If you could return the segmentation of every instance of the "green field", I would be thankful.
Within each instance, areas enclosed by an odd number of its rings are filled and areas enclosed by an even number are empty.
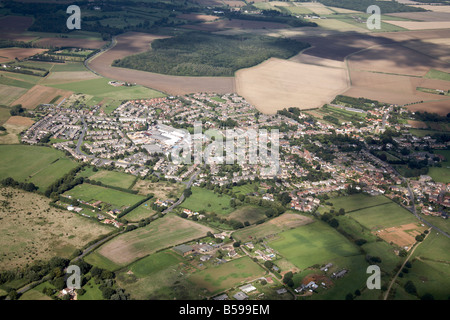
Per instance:
[[[10,109],[6,108],[0,107],[0,125],[4,124],[9,118],[11,116],[10,113]]]
[[[44,190],[55,181],[63,176],[77,166],[76,162],[70,160],[60,151],[51,148],[45,147],[22,145],[0,145],[0,160],[2,164],[0,171],[0,180],[9,177],[21,182],[33,182],[40,190]]]
[[[324,205],[327,210],[333,209],[337,211],[342,208],[345,209],[346,213],[350,212],[364,208],[367,208],[389,203],[392,201],[384,196],[372,196],[365,194],[360,193],[352,195],[344,197],[334,198],[325,201],[332,203],[332,206]]]
[[[166,270],[171,266],[179,263],[183,261],[181,256],[171,251],[163,251],[148,256],[132,264],[129,268],[133,273],[136,277],[141,278],[148,277],[157,272]]]
[[[88,70],[84,65],[84,63],[80,62],[66,62],[63,64],[59,63],[55,63],[55,64],[51,70],[53,72],[63,72],[82,71],[88,71]]]
[[[137,260],[162,249],[167,248],[199,238],[206,236],[208,231],[215,231],[209,228],[191,221],[181,218],[175,215],[170,214],[152,222],[146,226],[123,234],[113,239],[102,246],[93,253],[87,256],[85,261],[94,265],[110,270],[115,270],[119,267],[127,266]]]
[[[142,204],[138,207],[125,215],[124,218],[129,221],[133,222],[148,218],[152,216],[157,213],[156,211],[152,209],[153,199]]]
[[[266,272],[262,268],[248,257],[245,256],[241,258],[229,261],[229,262],[194,273],[189,277],[189,281],[191,282],[196,286],[207,289],[212,295],[227,289],[238,285],[246,281],[252,280],[263,276]]]
[[[120,100],[146,98],[147,99],[166,96],[163,93],[140,86],[135,86],[127,87],[123,86],[115,87],[107,83],[112,79],[101,78],[55,85],[49,85],[49,86],[61,89],[72,91],[76,93],[81,93],[91,95],[95,97],[108,98],[114,100]]]
[[[384,229],[390,227],[398,226],[410,223],[416,223],[417,219],[410,212],[399,205],[393,202],[383,205],[359,210],[350,213],[350,216],[358,222],[365,227],[370,230],[377,230]]]
[[[443,155],[445,157],[445,161],[441,162],[442,167],[430,167],[429,170],[428,175],[430,175],[433,179],[433,180],[437,182],[450,183],[450,150],[435,150],[434,153],[437,154]]]
[[[326,224],[320,221],[316,222],[293,229],[278,234],[279,238],[269,242],[269,245],[280,253],[284,257],[299,268],[304,269],[315,264],[325,263],[333,259],[340,257],[347,257],[357,255],[359,252],[356,246],[349,242],[346,238]]]
[[[19,80],[18,80],[0,75],[0,84],[4,85],[17,87],[27,89],[33,88],[32,87],[35,85],[32,83]]]
[[[52,300],[52,298],[46,295],[42,292],[44,288],[48,287],[54,289],[56,288],[48,282],[45,282],[25,292],[19,299],[20,300]]]
[[[105,185],[109,186],[113,186],[127,189],[131,186],[136,179],[136,177],[132,175],[121,172],[104,170],[100,170],[96,172],[93,171],[93,168],[87,168],[83,170],[83,171],[79,173],[79,176],[85,177],[91,180],[99,181]]]
[[[230,205],[231,197],[225,194],[219,195],[210,190],[205,189],[198,187],[192,187],[191,189],[192,193],[180,206],[194,211],[206,210],[204,211],[208,212],[212,212],[216,213],[220,215],[225,215],[231,213],[234,209]]]
[[[123,209],[131,206],[140,201],[144,199],[144,197],[139,195],[132,194],[108,188],[84,183],[76,186],[72,189],[66,192],[64,195],[68,195],[75,199],[79,199],[91,203],[99,201],[112,205],[115,209]]]
[[[227,218],[239,221],[243,223],[248,222],[251,224],[253,224],[257,222],[265,220],[266,218],[265,212],[268,211],[268,208],[260,207],[252,205],[250,206],[244,206],[239,208],[233,212]]]
[[[84,291],[85,289],[86,291],[83,295],[79,295],[77,296],[77,300],[104,300],[103,296],[98,284],[96,284],[94,278],[91,278],[83,287]]]
[[[450,81],[450,73],[448,73],[434,69],[431,69],[425,76],[425,78],[435,79],[447,81]]]

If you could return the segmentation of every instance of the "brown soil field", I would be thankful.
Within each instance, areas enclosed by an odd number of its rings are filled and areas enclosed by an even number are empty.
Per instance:
[[[414,112],[417,111],[425,111],[433,113],[437,113],[443,116],[447,115],[450,111],[450,99],[446,99],[446,100],[427,102],[419,104],[413,105],[408,106],[408,109]]]
[[[179,217],[174,215],[170,215],[159,219],[151,224],[147,227],[138,229],[131,232],[126,233],[115,238],[98,249],[98,253],[117,264],[122,265],[126,265],[138,259],[155,252],[163,248],[167,248],[178,244],[187,242],[206,235],[207,231],[212,231],[210,228]]]
[[[428,22],[449,21],[450,21],[450,12],[404,12],[400,13],[395,13],[387,14],[387,16],[391,16],[421,21]]]
[[[11,116],[6,123],[7,124],[30,127],[34,122],[31,118],[19,116]]]
[[[306,64],[272,58],[257,66],[250,68],[240,70],[236,72],[236,91],[263,113],[274,114],[279,110],[289,107],[296,107],[303,109],[319,108],[324,104],[332,101],[334,97],[347,89],[349,85],[346,70]]]
[[[423,227],[419,224],[409,223],[411,224],[401,225],[402,226],[388,228],[374,232],[374,234],[378,236],[390,244],[391,242],[400,247],[408,247],[409,250],[416,241],[415,236],[419,235],[428,228]]]
[[[21,33],[26,31],[32,24],[33,20],[31,17],[17,16],[8,16],[0,18],[0,32],[5,33]]]
[[[414,40],[424,40],[446,38],[450,38],[450,29],[440,29],[438,30],[423,30],[409,31],[393,32],[373,33],[370,35],[374,38],[381,38],[385,40],[390,40],[399,42],[403,41]]]
[[[65,98],[69,97],[73,92],[68,91],[39,85],[35,85],[23,95],[18,99],[12,103],[13,105],[18,104],[22,104],[23,107],[27,109],[34,109],[37,105],[42,104],[48,103],[57,96],[62,96],[54,103],[58,103]]]
[[[88,39],[70,38],[42,38],[35,42],[41,45],[45,46],[64,47],[73,47],[91,49],[98,49],[104,46],[108,42],[97,40]]]
[[[393,74],[397,74],[417,76],[423,76],[432,68],[445,68],[449,66],[448,64],[425,55],[412,49],[399,45],[385,45],[371,48],[351,55],[348,59],[348,67],[351,69]]]
[[[177,18],[182,19],[196,21],[213,21],[220,18],[217,16],[201,14],[189,13],[191,14],[182,14],[177,16]]]
[[[425,129],[428,128],[428,125],[425,123],[421,121],[409,120],[408,119],[408,124],[412,126],[414,128],[421,128]]]
[[[40,53],[47,51],[46,49],[30,48],[4,48],[0,49],[0,63],[11,61],[17,58],[21,60],[23,59],[34,55]]]
[[[440,29],[445,29],[450,28],[450,21],[434,21],[426,22],[418,21],[420,22],[412,21],[391,21],[385,20],[384,22],[391,24],[410,30],[419,30]]]
[[[216,21],[212,22],[207,22],[199,24],[191,25],[184,25],[183,28],[195,30],[206,31],[218,31],[228,29],[240,29],[244,30],[251,29],[276,29],[289,28],[289,26],[285,24],[273,22],[255,21],[234,19],[230,20],[226,19]]]
[[[82,247],[89,242],[104,234],[111,232],[113,228],[93,221],[68,211],[62,210],[49,206],[50,200],[40,195],[10,188],[0,188],[0,270],[7,270],[23,266],[36,260],[47,260],[56,255],[67,258],[78,248]]]
[[[448,62],[450,61],[450,38],[440,38],[438,39],[426,39],[414,41],[403,42],[403,46],[407,47],[420,52],[426,55]]]
[[[135,83],[164,92],[175,95],[192,93],[196,92],[229,93],[235,92],[234,85],[234,77],[194,77],[172,76],[142,71],[123,68],[111,67],[113,61],[124,57],[130,55],[146,51],[150,48],[150,43],[155,39],[162,38],[162,36],[158,36],[140,33],[127,33],[117,37],[117,42],[115,46],[109,50],[93,58],[89,63],[90,68],[105,77],[121,81]]]
[[[324,275],[320,274],[308,274],[310,275],[306,275],[302,280],[302,284],[306,285],[312,281],[316,282],[316,284],[320,285],[322,282],[326,284],[327,287],[331,287],[333,284],[333,282],[329,278]]]

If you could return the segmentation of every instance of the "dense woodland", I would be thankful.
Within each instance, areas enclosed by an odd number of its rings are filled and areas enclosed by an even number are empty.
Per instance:
[[[166,39],[155,40],[152,44],[152,50],[144,53],[128,57],[114,62],[114,66],[129,68],[171,75],[196,76],[233,76],[236,70],[253,66],[258,64],[271,57],[286,59],[296,54],[310,45],[308,44],[286,39],[250,35],[232,36],[213,35],[195,32]]]

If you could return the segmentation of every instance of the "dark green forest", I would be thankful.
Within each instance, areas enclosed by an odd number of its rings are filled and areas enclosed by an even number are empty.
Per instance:
[[[271,57],[286,59],[309,47],[309,44],[287,39],[251,35],[233,36],[213,35],[195,32],[166,39],[155,40],[150,51],[114,61],[113,66],[129,68],[170,75],[191,76],[233,76],[236,70],[256,65]]]

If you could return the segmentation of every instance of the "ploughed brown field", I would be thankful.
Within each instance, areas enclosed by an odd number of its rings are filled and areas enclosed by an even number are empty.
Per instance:
[[[29,41],[35,38],[37,38],[33,36],[26,36],[20,35],[27,30],[27,28],[31,26],[33,21],[31,17],[15,16],[7,16],[0,19],[0,37],[3,39],[13,40],[20,41]]]
[[[21,60],[28,57],[47,51],[46,49],[30,48],[4,48],[0,49],[0,63],[11,61],[17,58]]]
[[[197,92],[225,93],[234,92],[234,77],[195,77],[173,76],[123,68],[113,67],[111,65],[113,61],[131,55],[147,51],[150,47],[150,43],[156,39],[164,38],[163,36],[159,36],[133,32],[120,35],[116,38],[117,42],[114,47],[93,58],[89,63],[90,68],[102,76],[113,79],[138,84],[170,94],[179,95]]]
[[[87,48],[88,49],[98,49],[104,46],[108,42],[97,40],[89,39],[67,38],[43,38],[37,41],[38,44],[46,46],[65,47]]]

